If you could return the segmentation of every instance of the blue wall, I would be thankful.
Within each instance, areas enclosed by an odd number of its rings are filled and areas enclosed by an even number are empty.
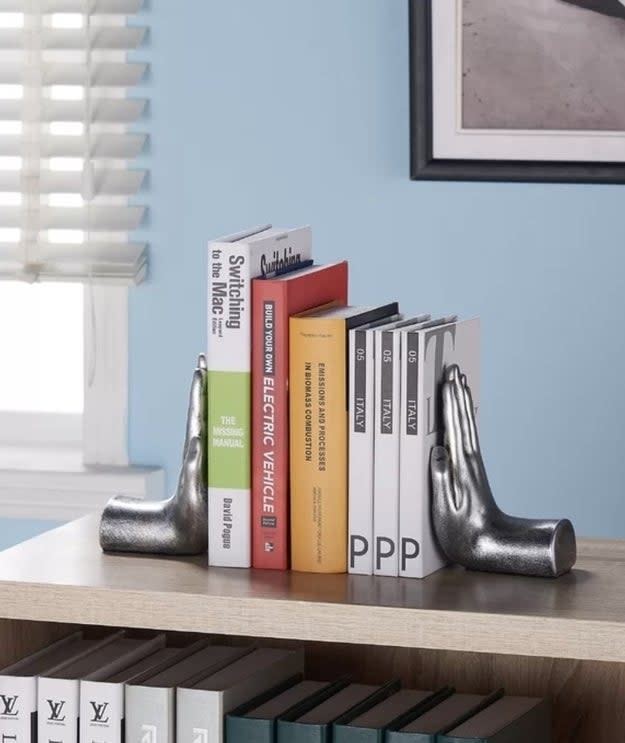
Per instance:
[[[625,371],[624,188],[607,186],[417,183],[408,178],[408,37],[406,0],[323,0],[305,3],[288,0],[216,0],[205,3],[152,3],[152,38],[152,271],[150,283],[133,292],[131,310],[131,455],[135,462],[166,465],[172,488],[179,462],[188,385],[197,352],[205,350],[206,239],[266,220],[285,226],[313,224],[316,254],[321,261],[347,257],[351,263],[351,296],[354,303],[400,299],[404,309],[483,317],[483,383],[481,430],[492,485],[502,506],[523,515],[569,515],[583,534],[625,536],[625,432],[625,392],[621,379]]]
[[[406,0],[263,0],[216,0],[192,3],[152,2],[149,17],[151,25],[151,220],[147,235],[152,245],[151,281],[131,294],[131,455],[134,462],[167,466],[170,487],[174,486],[183,434],[188,384],[197,353],[205,349],[206,241],[211,237],[267,220],[285,226],[312,223],[317,257],[322,261],[347,257],[351,263],[351,296],[354,303],[399,299],[405,309],[483,317],[483,384],[481,431],[492,485],[502,506],[523,515],[569,515],[583,534],[625,536],[625,449],[624,334],[621,324],[625,315],[624,188],[599,186],[414,183],[408,178],[408,41]]]

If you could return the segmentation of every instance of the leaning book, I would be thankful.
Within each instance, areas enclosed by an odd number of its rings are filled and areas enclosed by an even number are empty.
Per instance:
[[[208,354],[207,361],[208,439],[207,448],[208,476],[209,565],[246,568],[251,566],[251,344],[252,310],[251,282],[253,278],[309,261],[312,256],[311,228],[281,229],[263,227],[210,242],[208,246]]]

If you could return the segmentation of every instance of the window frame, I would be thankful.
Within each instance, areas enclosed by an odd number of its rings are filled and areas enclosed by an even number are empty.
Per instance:
[[[85,373],[83,414],[0,413],[0,425],[11,417],[15,436],[10,439],[5,435],[0,438],[0,518],[69,519],[100,511],[109,498],[119,493],[143,499],[162,499],[165,492],[165,475],[161,468],[128,465],[128,285],[85,284],[84,360]],[[55,423],[63,429],[47,440],[33,441],[32,436],[28,437],[28,423],[35,416],[45,418],[43,430],[53,430]],[[82,416],[82,440],[76,440]],[[12,451],[13,459],[6,455]]]

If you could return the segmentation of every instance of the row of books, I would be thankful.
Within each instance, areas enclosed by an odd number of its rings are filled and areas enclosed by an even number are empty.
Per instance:
[[[459,363],[470,379],[476,404],[479,400],[479,321],[446,317],[433,320],[430,315],[402,316],[396,302],[366,307],[348,306],[348,264],[344,261],[323,266],[313,265],[310,227],[289,230],[264,227],[209,243],[208,451],[209,565],[285,569],[324,573],[355,573],[423,577],[445,564],[433,534],[430,518],[429,451],[440,438],[440,413],[437,392],[446,363]]]
[[[288,684],[286,689],[268,698],[254,700],[226,717],[226,743],[364,743],[458,743],[465,741],[480,743],[547,743],[551,740],[551,709],[548,700],[527,697],[505,696],[502,688],[488,695],[456,693],[453,688],[446,687],[435,692],[402,689],[396,680],[381,686],[353,683],[348,678],[331,683],[306,680]]]
[[[78,632],[0,671],[0,740],[10,743],[223,743],[443,743],[464,741],[549,743],[551,739],[551,710],[547,700],[504,695],[501,689],[486,695],[457,693],[450,686],[434,691],[402,690],[397,680],[381,685],[354,683],[348,676],[332,682],[304,680],[304,653],[298,650],[212,645],[206,638],[168,647],[164,636],[133,637],[122,631],[91,640]]]
[[[120,631],[98,638],[87,638],[79,631],[0,671],[0,740],[7,743],[171,743],[177,740],[192,743],[222,743],[224,715],[249,700],[302,674],[304,662],[303,652],[270,648],[221,646],[204,638],[173,646],[168,644],[163,633],[150,637],[133,635]]]

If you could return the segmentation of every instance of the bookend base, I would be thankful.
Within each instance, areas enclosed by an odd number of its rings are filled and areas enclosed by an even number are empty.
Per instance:
[[[100,545],[104,552],[122,552],[151,553],[171,555],[193,555],[207,552],[208,543],[208,509],[205,476],[205,420],[206,360],[200,355],[193,377],[187,420],[187,430],[183,453],[183,461],[176,492],[169,499],[158,502],[149,502],[121,495],[113,497],[103,510],[100,526]]]

